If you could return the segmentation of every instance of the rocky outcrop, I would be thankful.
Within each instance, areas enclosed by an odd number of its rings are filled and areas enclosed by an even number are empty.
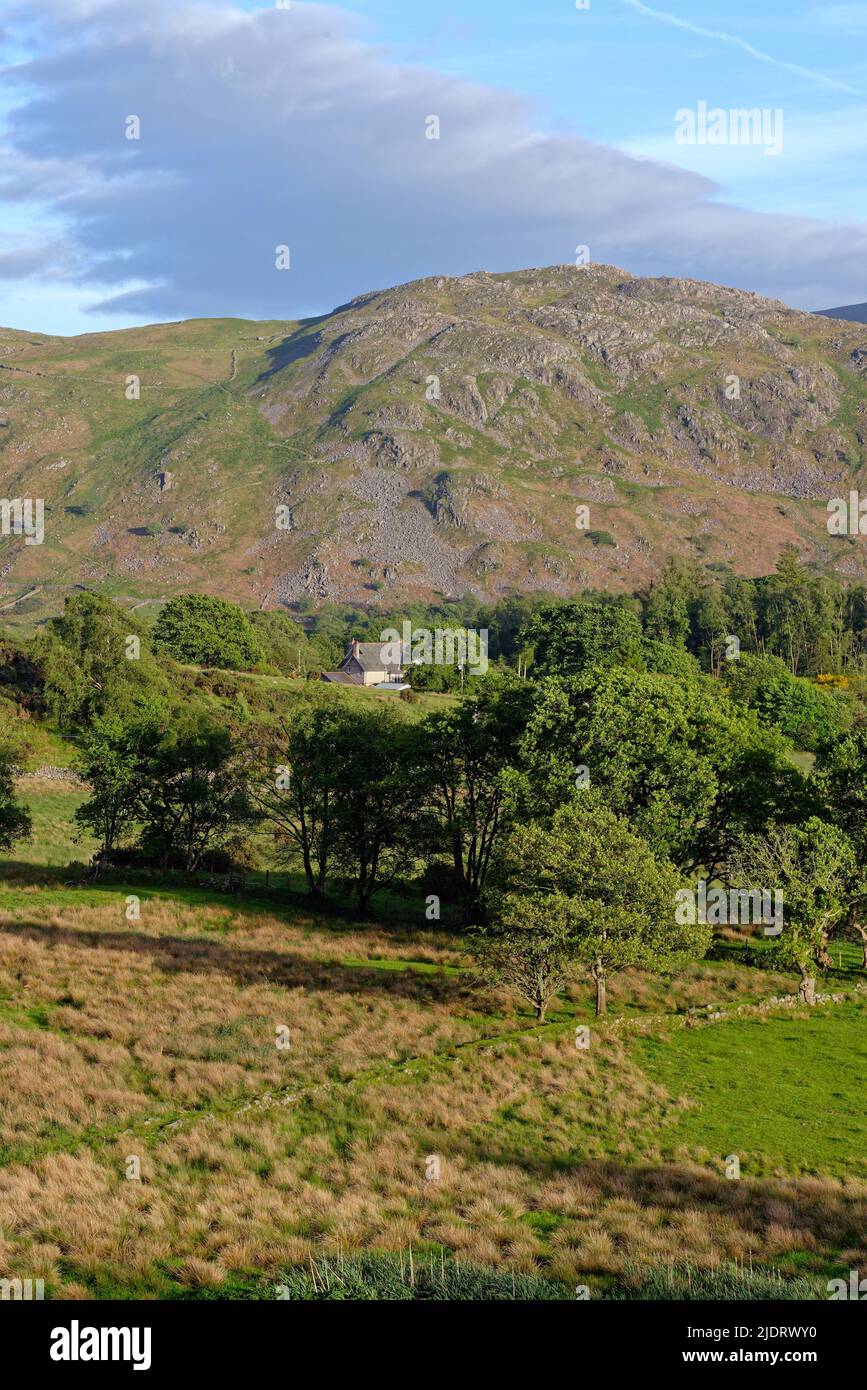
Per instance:
[[[87,411],[74,412],[69,383],[77,340],[38,341],[1,329],[0,445],[7,495],[47,497],[46,547],[4,549],[0,601],[43,587],[59,607],[63,586],[82,582],[81,555],[93,557],[88,583],[126,574],[136,599],[182,584],[257,604],[265,592],[284,602],[336,600],[385,603],[524,588],[566,593],[589,584],[612,588],[644,586],[672,552],[751,573],[767,572],[786,543],[819,567],[867,580],[867,560],[861,545],[832,544],[825,525],[827,501],[855,487],[867,496],[867,326],[801,313],[749,292],[685,279],[635,277],[614,267],[561,265],[512,273],[433,277],[362,296],[312,323],[263,326],[262,333],[229,321],[154,326],[124,340],[149,369],[149,410],[116,441],[112,415],[97,419],[104,389],[89,391]],[[113,334],[93,338],[77,373],[83,385],[110,372]]]

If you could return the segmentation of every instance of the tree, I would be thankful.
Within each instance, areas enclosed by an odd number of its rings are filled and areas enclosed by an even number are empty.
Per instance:
[[[681,680],[694,681],[701,673],[701,667],[697,659],[684,647],[659,639],[643,637],[640,647],[640,666],[651,673],[673,676]]]
[[[436,628],[442,635],[444,658],[440,661],[410,657],[408,678],[416,690],[460,692],[465,688],[465,684],[480,679],[469,670],[469,661],[462,667],[462,653],[472,653],[475,649],[473,644],[474,636],[466,627],[448,621]]]
[[[586,768],[590,785],[600,791],[613,812],[629,817],[635,828],[659,853],[680,863],[689,859],[697,830],[711,808],[718,787],[715,769],[727,731],[714,703],[702,687],[665,676],[617,668],[612,670],[594,670],[570,679],[544,682],[521,744],[527,794],[526,805],[531,814],[542,815],[553,806],[573,799],[577,768]]]
[[[713,676],[719,676],[727,638],[730,628],[724,600],[717,585],[704,583],[694,603],[692,622],[700,651],[706,654],[708,668]]]
[[[45,698],[61,729],[76,733],[98,716],[111,712],[124,716],[159,697],[168,698],[169,685],[165,669],[161,670],[150,652],[146,631],[134,616],[94,593],[84,592],[67,597],[62,614],[51,620],[36,644],[36,653],[46,672]]]
[[[717,785],[715,797],[694,836],[689,857],[680,863],[688,873],[702,869],[708,880],[723,872],[735,845],[746,835],[759,833],[772,823],[791,824],[802,821],[812,808],[813,798],[807,778],[788,756],[785,739],[773,729],[761,729],[750,715],[738,714],[731,725],[731,744],[728,754],[718,760],[715,769]]]
[[[282,672],[297,676],[306,676],[312,665],[307,634],[303,627],[282,611],[255,611],[250,616],[250,621],[262,647],[264,660]]]
[[[534,667],[539,674],[572,676],[593,665],[609,665],[637,661],[642,633],[640,621],[626,599],[595,598],[545,606],[533,615],[520,637],[518,646],[534,648]]]
[[[689,644],[691,633],[691,610],[701,584],[701,577],[697,565],[675,556],[669,559],[660,577],[653,585],[644,601],[644,628],[646,636],[651,639],[685,647]]]
[[[839,668],[843,648],[842,629],[845,606],[839,584],[826,578],[811,575],[801,567],[797,551],[791,546],[786,546],[781,553],[774,574],[757,581],[756,592],[759,609],[760,634],[768,650],[784,659],[792,674],[814,674],[820,671]]]
[[[336,728],[332,754],[339,772],[339,785],[331,816],[333,856],[353,877],[359,913],[368,912],[373,896],[389,883],[417,857],[432,834],[422,792],[424,783],[418,755],[418,728],[403,721],[394,710],[377,708],[352,711]]]
[[[837,692],[823,690],[811,680],[792,675],[785,663],[779,657],[768,655],[757,656],[745,653],[736,661],[729,663],[725,673],[725,682],[737,701],[754,710],[762,723],[778,729],[800,749],[815,751],[830,740],[838,737],[849,723],[850,715],[845,696]]]
[[[17,640],[6,634],[0,638],[0,697],[7,695],[18,705],[27,710],[41,713],[44,708],[44,694],[45,674],[43,660],[36,650],[40,644],[44,656],[44,642],[39,644]]]
[[[6,719],[0,718],[0,850],[9,849],[17,840],[29,837],[31,830],[31,818],[29,812],[17,801],[15,793],[15,772],[16,760],[22,755],[23,743]]]
[[[861,941],[863,951],[863,965],[867,970],[867,923],[864,919],[864,907],[867,900],[867,725],[857,725],[847,736],[828,743],[821,749],[814,765],[813,781],[820,801],[822,817],[845,833],[853,847],[860,871],[853,877],[851,898],[848,905],[845,928],[846,935]]]
[[[287,848],[300,855],[310,895],[318,897],[325,893],[332,844],[334,803],[344,782],[344,774],[335,757],[335,749],[346,742],[345,727],[353,714],[338,694],[315,695],[299,702],[278,730],[269,734],[260,747],[256,775],[251,785],[251,797],[258,810],[274,828],[276,836]]]
[[[196,870],[206,852],[224,843],[234,829],[253,820],[254,813],[247,794],[248,760],[227,731],[198,709],[178,713],[148,760],[139,797],[142,849],[159,857],[164,865],[178,855],[189,873]]]
[[[238,606],[220,598],[202,594],[185,594],[170,600],[161,611],[153,629],[153,642],[156,649],[169,653],[176,661],[235,670],[249,670],[264,660],[262,643],[246,612]]]
[[[514,991],[533,1008],[538,1022],[544,1022],[549,1002],[565,987],[574,971],[569,902],[556,893],[538,899],[512,894],[503,900],[499,916],[489,924],[478,926],[475,935],[483,968],[491,980]]]
[[[588,972],[595,983],[597,1016],[606,1013],[609,976],[630,966],[659,970],[673,969],[693,955],[703,954],[709,941],[709,930],[701,924],[677,923],[675,913],[678,878],[674,865],[656,855],[626,822],[606,808],[595,794],[588,792],[556,811],[548,825],[538,823],[516,826],[505,840],[498,866],[499,890],[492,933],[496,935],[498,922],[505,930],[504,943],[525,924],[544,923],[554,946],[553,963],[556,968],[562,949]]]
[[[478,683],[476,691],[454,707],[429,715],[421,727],[421,764],[430,774],[432,803],[438,815],[451,855],[465,923],[479,920],[484,890],[493,849],[507,822],[508,787],[505,772],[517,757],[518,742],[533,695],[528,685],[513,678],[490,675]]]
[[[89,829],[99,840],[102,853],[108,857],[136,823],[142,813],[142,797],[146,784],[150,759],[161,738],[163,723],[159,713],[154,710],[131,718],[113,714],[97,717],[83,735],[77,759],[77,769],[90,788],[90,797],[76,810],[75,817],[78,824]]]
[[[543,681],[521,742],[523,794],[521,804],[527,814],[540,816],[573,796],[578,768],[616,814],[623,815],[657,853],[689,871],[701,864],[708,868],[726,858],[732,839],[741,831],[759,829],[782,807],[788,816],[797,806],[802,777],[786,758],[781,737],[760,728],[755,717],[733,705],[719,683],[700,673],[681,677],[617,668],[589,671],[579,678]]]
[[[728,880],[751,890],[783,891],[784,927],[775,947],[782,961],[792,965],[801,974],[800,995],[806,1004],[816,1003],[816,975],[830,964],[828,945],[831,933],[844,919],[857,866],[851,844],[839,829],[813,816],[802,826],[772,826],[761,835],[747,838],[732,856]]]

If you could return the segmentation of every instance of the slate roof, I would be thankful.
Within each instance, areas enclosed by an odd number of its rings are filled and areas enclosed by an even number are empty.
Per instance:
[[[335,683],[343,685],[356,685],[360,684],[360,679],[342,671],[328,671],[320,673],[320,679],[330,683]]]
[[[392,644],[375,642],[359,642],[351,645],[347,653],[345,660],[355,657],[364,671],[397,671],[401,669],[399,662],[387,662],[383,656],[383,648]]]
[[[351,662],[363,672],[383,673],[392,680],[401,678],[403,668],[400,662],[387,662],[383,655],[383,649],[391,644],[376,642],[363,642],[352,639],[339,671],[321,672],[321,679],[331,683],[346,685],[362,685],[362,677],[347,670]]]

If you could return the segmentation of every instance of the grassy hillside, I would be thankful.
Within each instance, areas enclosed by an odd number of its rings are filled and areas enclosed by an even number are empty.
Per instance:
[[[697,1266],[739,1261],[823,1278],[861,1259],[867,1183],[858,1045],[866,1008],[853,973],[835,982],[847,1001],[814,1010],[748,1011],[792,982],[728,962],[696,963],[665,990],[657,981],[622,980],[615,988],[611,1021],[595,1025],[587,988],[571,987],[542,1028],[475,984],[459,938],[423,925],[423,904],[406,901],[400,928],[329,918],[270,900],[250,904],[204,892],[152,891],[122,881],[97,888],[29,887],[20,877],[0,887],[0,1038],[6,1055],[0,1133],[0,1213],[8,1271],[44,1278],[53,1296],[200,1294],[245,1284],[267,1291],[292,1266],[349,1248],[446,1252],[478,1264],[616,1291],[633,1268],[688,1259]],[[721,1002],[748,1012],[684,1029],[683,1009]],[[726,1181],[723,1162],[732,1151],[743,1157],[741,1182]],[[831,1074],[833,1104],[814,1104],[814,1086]],[[575,1025],[591,1022],[590,1051],[575,1049]],[[128,893],[141,895],[141,920],[124,918]],[[440,1158],[439,1180],[424,1177],[431,1154]],[[276,1047],[278,1026],[289,1028],[290,1047]]]
[[[46,499],[46,544],[0,539],[0,608],[5,622],[39,621],[79,584],[93,585],[133,607],[193,588],[263,607],[333,599],[376,605],[526,589],[566,594],[588,586],[635,589],[675,551],[709,564],[767,571],[784,543],[793,542],[815,563],[850,576],[867,573],[857,547],[827,534],[825,504],[861,479],[867,410],[865,327],[796,312],[749,293],[691,281],[637,279],[608,266],[434,278],[363,297],[319,320],[295,323],[201,320],[65,339],[0,330],[0,450],[6,495]],[[740,396],[725,394],[736,376]],[[576,528],[578,506],[590,509]]]

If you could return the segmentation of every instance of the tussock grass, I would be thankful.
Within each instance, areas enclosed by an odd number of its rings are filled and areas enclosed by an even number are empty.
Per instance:
[[[650,1018],[663,1010],[748,1001],[788,983],[729,960],[698,964],[670,983],[623,976],[612,1001],[613,1016],[644,1018],[648,1035],[592,1025],[590,1051],[575,1048],[576,1019],[590,1020],[587,989],[573,987],[543,1030],[505,998],[478,988],[458,937],[445,932],[318,918],[308,911],[143,891],[140,921],[125,921],[123,885],[93,889],[18,886],[0,898],[0,1273],[43,1278],[52,1297],[247,1296],[287,1270],[348,1252],[443,1249],[467,1280],[466,1266],[572,1286],[587,1281],[596,1295],[625,1287],[632,1273],[686,1260],[697,1271],[750,1262],[812,1279],[862,1262],[867,1196],[854,1153],[839,1150],[835,1171],[799,1172],[779,1140],[792,1096],[775,1083],[781,1056],[818,1075],[834,1018],[785,1016],[773,1065],[751,1072],[749,1093],[695,1089],[702,1064],[695,1039],[715,1040],[723,1080],[738,1070],[737,1022],[677,1030],[674,1045]],[[766,1160],[735,1183],[722,1175],[729,1133],[719,1128],[726,1110],[737,1149],[737,1125],[746,1113],[768,1117],[754,1145]],[[849,1088],[862,1069],[843,1047],[834,1057],[835,1085]],[[649,1047],[676,1047],[666,1074],[650,1061]],[[277,1025],[290,1029],[291,1047],[276,1048]],[[439,1178],[424,1176],[430,1155],[440,1158]],[[140,1163],[140,1178],[127,1178],[130,1157]],[[819,1108],[816,1124],[841,1128]]]

